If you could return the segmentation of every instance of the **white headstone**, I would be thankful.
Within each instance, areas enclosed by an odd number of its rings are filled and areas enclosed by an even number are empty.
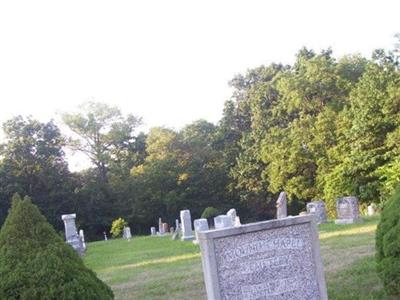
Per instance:
[[[214,221],[215,229],[217,229],[233,227],[234,223],[233,224],[231,216],[224,215],[220,215],[216,217],[215,216]]]
[[[235,224],[237,215],[236,209],[233,208],[229,210],[226,215],[231,217],[232,219],[232,224]]]
[[[162,235],[165,233],[164,230],[162,220],[160,216],[159,221],[159,234]]]
[[[238,215],[235,219],[235,221],[234,226],[237,227],[242,225],[240,219],[240,218]]]
[[[155,227],[151,227],[151,235],[154,236],[156,235],[156,228]]]
[[[130,227],[127,226],[123,228],[123,239],[127,239],[130,240],[132,238],[131,231]]]
[[[194,220],[194,228],[195,230],[196,240],[193,241],[193,243],[198,243],[198,240],[197,235],[199,231],[205,231],[209,230],[208,222],[207,219],[203,218],[199,219]]]
[[[276,203],[277,213],[277,219],[286,218],[287,216],[287,203],[286,194],[285,192],[281,192]]]
[[[376,211],[376,205],[374,204],[370,204],[367,208],[367,214],[368,216],[372,216],[375,215]]]
[[[75,223],[76,214],[66,214],[61,217],[64,222],[65,230],[66,242],[72,246],[78,253],[79,255],[83,255],[84,253],[84,247],[81,239],[77,232],[76,226]]]
[[[84,232],[81,228],[79,231],[80,240],[81,238],[83,248],[86,250],[86,245],[84,236]]]
[[[182,227],[181,229],[182,231],[182,235],[181,239],[184,241],[191,240],[195,239],[194,238],[192,227],[191,219],[191,215],[189,210],[182,210],[181,212],[180,210],[180,215]]]

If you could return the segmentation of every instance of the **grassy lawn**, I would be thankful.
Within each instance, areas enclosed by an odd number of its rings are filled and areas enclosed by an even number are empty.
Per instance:
[[[85,263],[96,272],[101,279],[111,286],[117,299],[206,299],[199,247],[188,242],[173,241],[168,237],[137,237],[130,241],[122,240],[103,241],[90,243],[85,258]],[[374,238],[378,217],[364,218],[364,223],[349,225],[337,225],[330,223],[321,225],[319,229],[321,249],[328,288],[329,299],[390,299],[384,296],[381,284],[375,270],[374,250],[375,244]]]

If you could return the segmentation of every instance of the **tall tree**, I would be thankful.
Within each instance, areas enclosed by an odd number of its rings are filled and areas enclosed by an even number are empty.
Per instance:
[[[68,213],[73,208],[74,194],[70,191],[73,191],[75,186],[73,178],[68,169],[63,150],[65,141],[56,125],[52,121],[45,123],[29,118],[25,118],[18,116],[3,123],[3,130],[5,134],[5,142],[0,149],[0,156],[2,159],[0,162],[0,192],[3,211],[2,216],[4,218],[4,214],[9,205],[8,199],[17,192],[23,195],[30,195],[34,203],[38,205],[49,221],[59,229],[61,228],[62,224],[60,219],[61,213]],[[1,224],[4,219],[0,220]]]

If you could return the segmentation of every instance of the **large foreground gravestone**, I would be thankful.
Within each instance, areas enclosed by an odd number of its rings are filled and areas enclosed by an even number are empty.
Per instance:
[[[325,202],[320,200],[321,201],[315,201],[307,203],[306,207],[307,209],[307,213],[309,214],[313,214],[315,217],[318,224],[325,223],[327,222],[327,216],[326,211]]]
[[[77,231],[75,223],[76,214],[65,214],[67,215],[62,215],[62,219],[64,222],[65,230],[66,242],[72,246],[78,253],[78,254],[82,256],[84,254],[85,250],[83,243]]]
[[[237,227],[197,232],[201,249],[203,269],[208,299],[212,300],[227,299],[231,300],[248,299],[327,300],[327,294],[323,268],[320,255],[320,249],[316,223],[313,216],[300,216],[248,224]]]
[[[350,224],[362,221],[360,217],[358,198],[353,196],[349,196],[351,197],[343,197],[338,199],[336,204],[337,212],[337,219],[335,220],[335,224]]]

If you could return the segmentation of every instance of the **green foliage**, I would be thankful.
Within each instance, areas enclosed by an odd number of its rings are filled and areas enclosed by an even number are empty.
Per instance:
[[[392,197],[386,204],[381,214],[381,218],[376,233],[376,257],[379,275],[383,283],[388,294],[400,297],[400,187],[398,187]]]
[[[395,296],[400,297],[400,188],[397,188],[391,199],[386,204],[381,214],[381,219],[376,232],[376,256],[378,272],[388,294]]]
[[[121,236],[122,232],[124,227],[128,225],[128,223],[122,218],[118,218],[112,222],[112,224],[110,232],[112,235],[112,237],[116,238],[120,236]]]
[[[62,230],[62,221],[58,218],[61,214],[72,210],[74,197],[73,191],[75,182],[73,175],[69,172],[63,149],[65,142],[58,127],[52,122],[43,123],[33,119],[17,116],[3,123],[4,144],[0,144],[0,225],[5,219],[6,213],[10,206],[9,200],[14,193],[31,196],[32,200],[49,220],[58,230]]]
[[[97,278],[94,272],[88,269],[73,248],[64,242],[41,214],[36,206],[32,204],[28,196],[21,200],[19,196],[15,195],[7,218],[0,232],[0,299],[109,299],[113,299],[113,293],[110,288]]]
[[[213,207],[209,207],[205,208],[201,215],[201,218],[209,219],[218,216],[220,213],[221,212],[217,209]]]

